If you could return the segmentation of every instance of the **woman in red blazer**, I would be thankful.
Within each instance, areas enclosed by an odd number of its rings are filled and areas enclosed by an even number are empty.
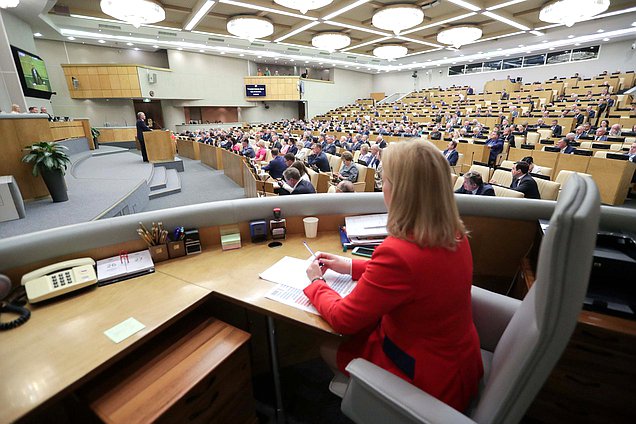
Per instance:
[[[353,358],[362,357],[404,379],[460,411],[464,411],[478,391],[478,385],[483,372],[478,335],[472,320],[471,299],[472,257],[464,225],[460,219],[454,198],[448,162],[432,144],[423,142],[394,143],[383,154],[383,193],[388,212],[388,237],[375,251],[370,261],[355,260],[321,252],[306,271],[312,282],[304,291],[324,319],[338,332],[354,336],[338,347],[335,365],[342,371]],[[356,287],[346,298],[342,298],[325,283],[321,276],[327,269],[350,274],[358,282]]]

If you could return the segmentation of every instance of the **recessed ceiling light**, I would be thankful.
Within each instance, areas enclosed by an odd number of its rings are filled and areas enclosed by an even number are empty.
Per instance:
[[[223,51],[221,52],[220,53],[220,54],[225,55],[225,52]]]
[[[200,52],[202,53],[206,51],[202,49],[199,49],[199,53]]]
[[[37,32],[33,34],[35,37],[42,37],[42,34],[39,32]]]
[[[135,51],[139,51],[140,49],[137,47],[134,48]]]
[[[443,57],[443,59],[448,59],[448,57]]]
[[[520,47],[520,48],[525,46],[523,44],[519,44],[518,47]]]
[[[360,67],[356,67],[356,69],[360,69]]]
[[[469,62],[473,62],[473,59],[470,59]]]
[[[130,42],[126,43],[127,46],[133,46],[134,44]]]
[[[478,54],[482,54],[483,52],[484,51],[479,51]]]
[[[262,59],[262,56],[258,55],[260,56],[257,56],[258,59]]]
[[[160,48],[159,47],[158,45],[153,45],[152,47],[156,49]]]
[[[102,44],[107,43],[105,41],[100,39],[99,41],[98,39],[98,43]]]
[[[605,31],[603,29],[599,29],[598,31],[597,29],[597,33],[602,33]]]
[[[177,48],[178,51],[182,51],[184,49],[180,47]]]
[[[491,59],[491,57],[486,57],[487,60]]]
[[[574,38],[574,35],[568,35],[567,39],[568,38],[569,39]]]
[[[242,53],[238,55],[241,57],[243,57],[246,56]]]
[[[319,65],[323,65],[323,62],[320,62]]]
[[[548,49],[551,51],[556,50],[554,49],[556,48],[552,47]]]
[[[549,41],[547,40],[543,40],[542,43],[546,43]]]
[[[610,41],[610,38],[603,38],[603,41],[608,42],[606,41]]]
[[[69,40],[72,41],[76,39],[75,37],[70,36],[66,38]]]
[[[578,43],[575,43],[575,46],[579,46],[582,44]]]

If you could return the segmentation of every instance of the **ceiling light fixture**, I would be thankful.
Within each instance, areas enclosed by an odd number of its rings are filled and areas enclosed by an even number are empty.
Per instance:
[[[101,0],[100,5],[102,12],[117,19],[133,25],[134,27],[138,28],[143,24],[150,24],[160,22],[165,20],[165,10],[157,3],[151,0]]]
[[[391,61],[405,56],[408,52],[408,50],[405,46],[397,44],[386,44],[377,47],[373,49],[373,55],[379,58],[384,59]]]
[[[69,39],[67,40],[73,41],[77,38],[70,36],[66,38]]]
[[[209,11],[216,2],[213,0],[207,0],[200,8],[192,18],[188,21],[184,27],[185,31],[191,31],[203,18]]]
[[[227,25],[227,29],[230,34],[246,39],[252,42],[256,39],[266,37],[270,35],[274,32],[274,28],[272,22],[265,18],[251,15],[238,15],[228,20]]]
[[[450,27],[439,32],[437,36],[437,41],[444,44],[453,46],[458,49],[462,46],[473,42],[479,39],[483,34],[481,29],[475,26],[459,26],[455,27]]]
[[[351,44],[351,40],[349,36],[343,33],[337,32],[325,32],[315,35],[312,39],[312,44],[314,47],[332,52],[342,49],[349,46]]]
[[[42,33],[38,32],[37,32],[33,34],[35,37],[41,37],[43,36]]]
[[[275,3],[287,8],[299,10],[301,13],[306,14],[310,10],[319,9],[332,3],[333,0],[274,0]]]
[[[418,25],[422,23],[424,18],[424,13],[420,7],[410,4],[397,4],[384,7],[375,12],[372,18],[372,25],[377,28],[392,31],[397,35],[402,31]]]
[[[539,14],[539,19],[544,22],[564,24],[569,27],[580,21],[587,20],[607,10],[610,4],[610,0],[559,0],[543,7]]]
[[[4,9],[7,8],[12,8],[18,6],[19,2],[19,0],[0,0],[0,8]]]

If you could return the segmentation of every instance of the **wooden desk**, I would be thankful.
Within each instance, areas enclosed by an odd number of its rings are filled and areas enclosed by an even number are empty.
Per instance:
[[[184,282],[163,273],[155,273],[127,282],[96,288],[40,306],[31,306],[33,313],[29,322],[13,330],[0,333],[0,374],[3,380],[0,390],[0,422],[13,422],[35,408],[51,402],[72,391],[133,349],[137,343],[151,334],[155,334],[192,309],[209,295],[209,290]],[[113,343],[103,332],[129,318],[133,317],[145,325],[144,329],[118,344]]]
[[[196,141],[190,140],[177,139],[177,150],[180,156],[188,158],[195,160],[200,160],[200,146],[204,143],[200,143]]]

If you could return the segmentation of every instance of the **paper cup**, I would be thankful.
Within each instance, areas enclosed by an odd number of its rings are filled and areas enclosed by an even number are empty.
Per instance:
[[[303,218],[305,233],[306,238],[315,238],[317,235],[318,223],[319,219],[316,217],[305,217],[307,218]]]

